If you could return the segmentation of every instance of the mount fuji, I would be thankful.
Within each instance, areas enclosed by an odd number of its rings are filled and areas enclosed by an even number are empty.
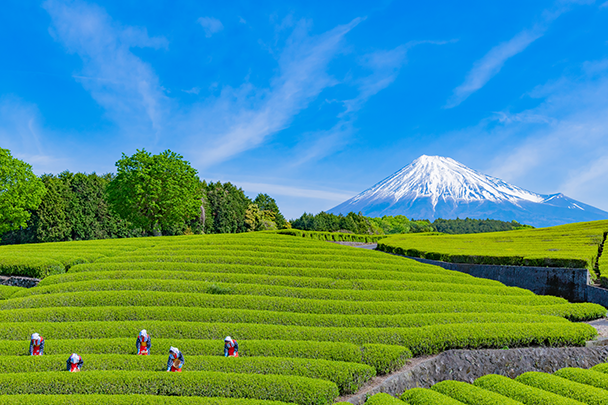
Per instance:
[[[599,209],[572,199],[562,194],[541,195],[510,184],[497,178],[477,172],[450,158],[444,157],[423,155],[405,167],[368,189],[328,211],[334,214],[346,214],[350,212],[360,212],[364,215],[375,217],[386,215],[404,215],[409,218],[433,220],[437,218],[449,219],[462,218],[512,220],[538,227],[551,226],[575,222],[608,219],[608,212]]]

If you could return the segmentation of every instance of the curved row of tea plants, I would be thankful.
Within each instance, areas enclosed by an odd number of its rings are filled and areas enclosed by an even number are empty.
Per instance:
[[[443,381],[436,384],[429,389],[416,388],[407,391],[400,397],[403,402],[413,405],[432,405],[469,404],[473,405],[490,404],[501,404],[574,405],[588,404],[599,405],[608,403],[608,364],[600,364],[590,369],[566,368],[559,370],[553,374],[537,372],[527,372],[514,379],[499,375],[491,374],[479,378],[472,384],[454,381]]]

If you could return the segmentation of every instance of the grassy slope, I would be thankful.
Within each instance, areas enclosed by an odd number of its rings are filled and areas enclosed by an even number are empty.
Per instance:
[[[380,247],[384,250],[411,256],[454,262],[502,264],[553,266],[558,267],[585,267],[592,270],[597,257],[598,247],[602,240],[604,232],[608,231],[608,221],[593,221],[546,228],[477,234],[456,235],[438,234],[411,234],[391,236],[380,241]]]

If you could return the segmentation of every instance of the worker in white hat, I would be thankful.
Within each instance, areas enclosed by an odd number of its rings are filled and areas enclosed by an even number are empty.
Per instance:
[[[83,360],[82,359],[78,354],[74,353],[68,358],[68,359],[66,363],[67,369],[67,371],[72,372],[78,372],[80,371],[83,364]]]
[[[137,353],[139,355],[148,355],[150,354],[151,344],[151,337],[148,335],[146,330],[145,329],[140,331],[139,335],[136,341]]]
[[[178,349],[174,347],[170,347],[169,352],[169,357],[167,365],[167,372],[181,372],[183,366],[185,362],[183,355]]]
[[[30,346],[30,350],[29,348],[30,355],[35,356],[39,356],[43,355],[44,351],[44,343],[45,341],[43,337],[41,337],[38,333],[34,333],[31,335]]]
[[[238,350],[238,345],[237,341],[233,339],[229,336],[227,336],[224,341],[225,345],[224,346],[224,353],[225,357],[239,357]]]

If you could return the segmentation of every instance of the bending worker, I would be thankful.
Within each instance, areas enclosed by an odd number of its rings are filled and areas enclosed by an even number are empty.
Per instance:
[[[167,372],[181,372],[185,361],[182,353],[178,349],[174,347],[170,347],[169,352],[169,357],[167,365]]]
[[[238,345],[237,341],[233,339],[229,336],[227,336],[224,341],[225,343],[224,349],[224,353],[225,357],[239,357],[238,350]]]
[[[148,355],[150,354],[151,344],[151,339],[146,330],[145,329],[140,332],[136,342],[137,352],[138,355]]]
[[[67,367],[67,371],[72,372],[78,372],[80,371],[83,364],[83,360],[82,359],[78,354],[74,353],[69,357],[69,358],[66,363]]]
[[[37,333],[33,333],[31,336],[30,347],[29,351],[31,356],[39,356],[43,355],[44,349],[44,345],[45,341],[43,337],[42,337]]]

